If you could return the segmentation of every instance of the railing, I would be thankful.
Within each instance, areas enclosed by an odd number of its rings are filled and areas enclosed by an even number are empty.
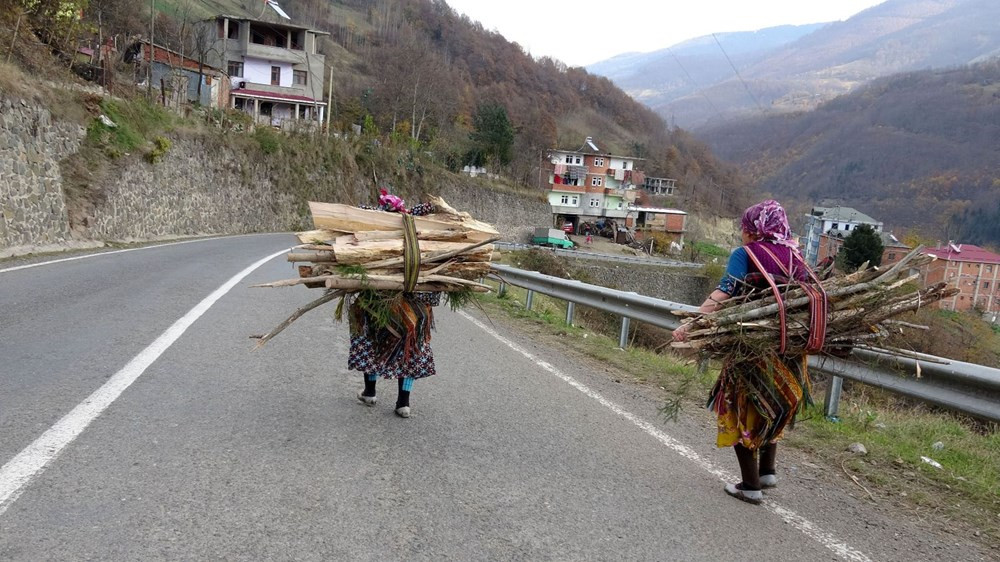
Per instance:
[[[809,356],[810,369],[831,375],[832,379],[826,395],[825,414],[832,417],[837,415],[842,378],[846,378],[989,421],[1000,422],[1000,369],[922,354],[910,359],[878,351],[854,350],[848,358]],[[567,301],[566,324],[572,324],[576,304],[619,315],[622,319],[619,344],[624,349],[627,345],[631,319],[670,330],[680,326],[680,319],[673,314],[673,310],[694,311],[698,307],[607,288],[500,265],[492,265],[493,273],[501,282],[500,293],[509,284],[527,289],[526,308],[531,309],[535,292]]]

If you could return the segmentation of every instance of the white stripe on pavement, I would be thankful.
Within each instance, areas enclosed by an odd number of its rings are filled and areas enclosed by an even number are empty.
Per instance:
[[[622,408],[573,378],[560,371],[550,364],[538,358],[484,324],[464,311],[458,311],[461,315],[513,350],[521,354],[539,366],[632,423],[678,454],[688,459],[707,472],[715,476],[725,483],[730,483],[736,480],[736,476],[715,466],[692,449],[641,418]],[[766,501],[761,505],[824,546],[843,559],[855,562],[872,562],[868,556],[845,543],[798,514],[771,501]]]
[[[29,483],[50,463],[107,408],[203,314],[238,283],[259,267],[278,256],[286,254],[288,250],[281,250],[254,263],[234,276],[204,299],[171,326],[98,389],[0,469],[0,516],[4,513],[17,499]]]
[[[48,265],[65,262],[85,259],[102,256],[169,246],[218,240],[225,238],[233,238],[245,236],[258,236],[262,234],[253,234],[249,235],[229,236],[220,237],[202,238],[140,247],[94,253],[40,262],[7,268],[0,269],[0,273],[4,273]]]

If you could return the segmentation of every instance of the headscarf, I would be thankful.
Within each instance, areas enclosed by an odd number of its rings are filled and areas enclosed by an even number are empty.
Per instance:
[[[769,199],[747,208],[743,215],[741,223],[743,231],[753,234],[760,240],[769,242],[788,247],[794,250],[798,248],[798,244],[792,237],[791,231],[785,211],[777,201]]]

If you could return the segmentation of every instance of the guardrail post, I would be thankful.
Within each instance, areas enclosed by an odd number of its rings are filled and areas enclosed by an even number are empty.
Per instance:
[[[838,376],[832,376],[827,391],[825,400],[824,409],[825,416],[829,419],[833,419],[837,418],[839,407],[839,403],[843,382],[843,378]]]
[[[507,285],[505,281],[504,280],[500,280],[500,282],[497,293],[500,298],[506,294]]]
[[[534,291],[530,289],[527,290],[526,303],[526,310],[531,310],[532,308],[534,293]]]
[[[622,316],[622,319],[620,336],[619,343],[619,348],[623,349],[623,350],[627,348],[628,340],[628,335],[629,331],[630,321],[629,317]]]
[[[575,303],[568,301],[567,304],[566,318],[565,323],[569,326],[573,326],[573,322],[575,310]]]

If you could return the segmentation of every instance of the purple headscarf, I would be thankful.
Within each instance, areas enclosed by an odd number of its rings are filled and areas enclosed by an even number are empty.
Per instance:
[[[760,240],[788,247],[793,250],[798,249],[798,244],[792,237],[791,231],[786,214],[780,203],[774,200],[766,200],[748,208],[743,214],[741,224],[743,231],[753,234]]]

